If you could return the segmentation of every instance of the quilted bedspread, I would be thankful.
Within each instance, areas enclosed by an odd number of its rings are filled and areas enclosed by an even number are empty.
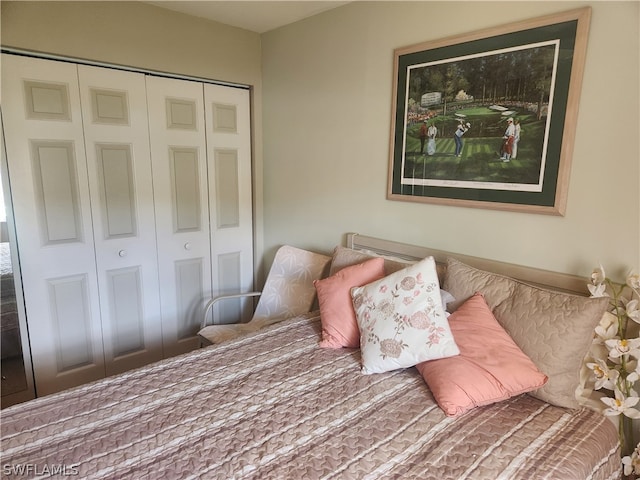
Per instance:
[[[415,368],[367,376],[360,372],[358,350],[319,349],[320,323],[316,314],[288,320],[234,341],[203,349],[104,380],[2,410],[2,474],[12,478],[68,474],[83,478],[144,479],[208,478],[217,479],[353,479],[395,478],[400,479],[607,479],[620,477],[617,435],[612,423],[594,411],[561,409],[524,395],[453,418],[444,416]]]

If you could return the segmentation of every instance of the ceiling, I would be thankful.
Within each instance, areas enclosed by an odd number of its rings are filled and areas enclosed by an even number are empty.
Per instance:
[[[204,18],[259,33],[264,33],[282,26],[346,4],[351,2],[330,0],[316,1],[297,1],[293,0],[277,1],[247,1],[243,0],[229,1],[209,1],[205,0],[195,1],[184,0],[186,1],[157,1],[147,2],[160,7],[190,15]]]

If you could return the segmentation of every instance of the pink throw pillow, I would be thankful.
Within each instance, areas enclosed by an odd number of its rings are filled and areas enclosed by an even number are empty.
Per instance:
[[[548,379],[516,344],[495,318],[481,293],[476,293],[448,317],[449,324],[456,343],[460,350],[460,355],[421,363],[417,367],[433,394],[439,405],[449,417],[459,415],[475,407],[494,403],[542,387]]]
[[[322,325],[322,339],[319,347],[328,348],[358,348],[360,343],[360,335],[352,302],[350,291],[352,287],[359,287],[384,277],[384,258],[373,258],[362,263],[344,268],[328,278],[314,281],[314,285],[317,291]]]

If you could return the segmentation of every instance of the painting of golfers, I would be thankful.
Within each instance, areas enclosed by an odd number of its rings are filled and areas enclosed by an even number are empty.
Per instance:
[[[447,186],[529,191],[533,192],[542,190],[549,122],[553,103],[553,88],[559,49],[557,42],[549,41],[410,66],[406,78],[406,90],[401,183],[406,185]]]

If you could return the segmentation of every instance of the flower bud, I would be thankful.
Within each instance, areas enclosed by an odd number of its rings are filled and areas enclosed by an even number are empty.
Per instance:
[[[604,269],[600,264],[599,267],[593,270],[592,274],[591,275],[591,280],[594,285],[598,285],[604,282],[606,277],[606,275]]]
[[[631,273],[627,276],[626,283],[630,288],[637,290],[640,289],[640,274],[637,274]]]

